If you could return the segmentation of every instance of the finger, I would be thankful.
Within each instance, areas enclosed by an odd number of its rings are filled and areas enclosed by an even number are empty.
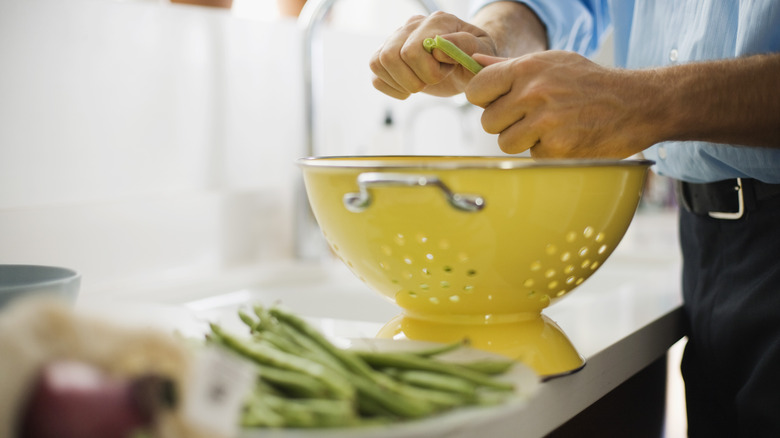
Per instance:
[[[456,61],[440,50],[434,49],[432,54],[423,48],[423,41],[438,35],[446,39],[468,54],[474,53],[478,48],[489,49],[492,45],[492,39],[489,43],[480,41],[481,36],[485,41],[489,36],[483,30],[461,20],[454,15],[439,11],[432,14],[410,34],[402,51],[402,57],[422,81],[428,84],[436,84],[444,80],[453,70],[449,65],[457,65]]]
[[[520,120],[510,126],[499,134],[498,139],[498,145],[503,152],[510,154],[518,154],[535,147],[541,144],[540,136],[527,121]]]
[[[420,91],[424,88],[425,84],[415,73],[403,58],[401,53],[414,31],[424,23],[426,17],[419,15],[412,17],[389,37],[380,48],[372,57],[369,63],[371,70],[381,81],[385,82],[386,86],[378,84],[380,90],[387,90],[387,86],[391,87],[401,93],[412,93]]]
[[[483,128],[487,133],[494,134],[498,134],[504,131],[517,122],[525,119],[529,111],[527,107],[520,102],[518,102],[512,94],[508,94],[500,97],[486,106],[481,117],[481,121]]]
[[[436,56],[449,59],[444,53],[439,50],[434,50],[437,54],[433,56],[424,49],[423,42],[424,38],[420,38],[412,35],[405,43],[400,52],[401,58],[416,78],[422,82],[423,86],[427,84],[436,84],[442,81],[452,70],[442,63]]]
[[[400,100],[404,100],[410,96],[410,93],[406,91],[397,89],[389,84],[384,80],[376,76],[375,76],[372,81],[374,88],[383,93],[389,96]]]
[[[375,75],[372,81],[372,83],[376,89],[386,94],[399,98],[400,94],[406,97],[411,93],[399,84],[395,80],[384,67],[379,60],[381,49],[373,55],[369,65],[371,70]]]
[[[484,67],[485,67],[501,62],[507,61],[509,58],[498,57],[484,54],[480,53],[473,53],[472,58]]]
[[[421,79],[410,66],[408,60],[404,58],[404,46],[393,43],[387,48],[380,51],[377,58],[378,62],[372,69],[376,75],[395,88],[412,93],[421,91],[427,83]]]
[[[465,89],[466,97],[473,104],[485,108],[493,102],[510,92],[516,80],[521,79],[516,77],[515,69],[513,67],[515,60],[508,60],[510,61],[496,63],[485,68],[469,82]]]

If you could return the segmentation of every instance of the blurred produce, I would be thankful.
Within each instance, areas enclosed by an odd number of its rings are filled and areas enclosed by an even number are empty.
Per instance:
[[[88,438],[99,436],[103,438],[126,436],[128,430],[148,428],[147,438],[217,438],[223,436],[193,423],[183,410],[190,385],[189,374],[194,358],[192,351],[174,336],[149,329],[131,329],[116,326],[99,318],[79,314],[59,300],[48,298],[35,298],[16,301],[0,312],[0,432],[0,438],[24,437],[39,438],[51,436]]]
[[[129,378],[115,378],[86,363],[68,360],[58,360],[45,365],[23,410],[20,431],[21,438],[125,438],[138,434],[147,433],[152,428],[159,413],[175,406],[175,388],[170,380],[152,375]]]

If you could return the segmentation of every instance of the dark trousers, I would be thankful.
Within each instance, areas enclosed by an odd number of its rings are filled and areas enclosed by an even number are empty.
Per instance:
[[[756,203],[740,220],[721,220],[694,214],[682,208],[680,214],[680,236],[683,255],[683,292],[690,333],[682,364],[688,410],[689,437],[780,437],[780,196]]]

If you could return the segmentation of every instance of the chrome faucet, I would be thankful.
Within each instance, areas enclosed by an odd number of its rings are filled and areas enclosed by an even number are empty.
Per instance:
[[[317,113],[317,98],[313,84],[313,54],[315,38],[324,19],[337,0],[307,0],[298,18],[298,25],[303,31],[303,58],[302,67],[303,75],[305,115],[305,156],[316,156],[318,152],[315,135],[315,120]],[[326,253],[324,241],[310,208],[302,180],[296,189],[295,212],[294,249],[296,258],[310,260],[318,259]],[[434,0],[416,0],[428,14],[439,9]]]

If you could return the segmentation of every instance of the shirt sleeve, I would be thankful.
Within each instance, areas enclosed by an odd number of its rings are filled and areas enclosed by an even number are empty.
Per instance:
[[[549,48],[555,50],[565,50],[577,52],[585,56],[591,56],[598,50],[603,40],[611,29],[608,0],[514,0],[527,6],[535,13],[546,27]],[[484,6],[500,0],[472,0],[471,9],[472,15]]]

